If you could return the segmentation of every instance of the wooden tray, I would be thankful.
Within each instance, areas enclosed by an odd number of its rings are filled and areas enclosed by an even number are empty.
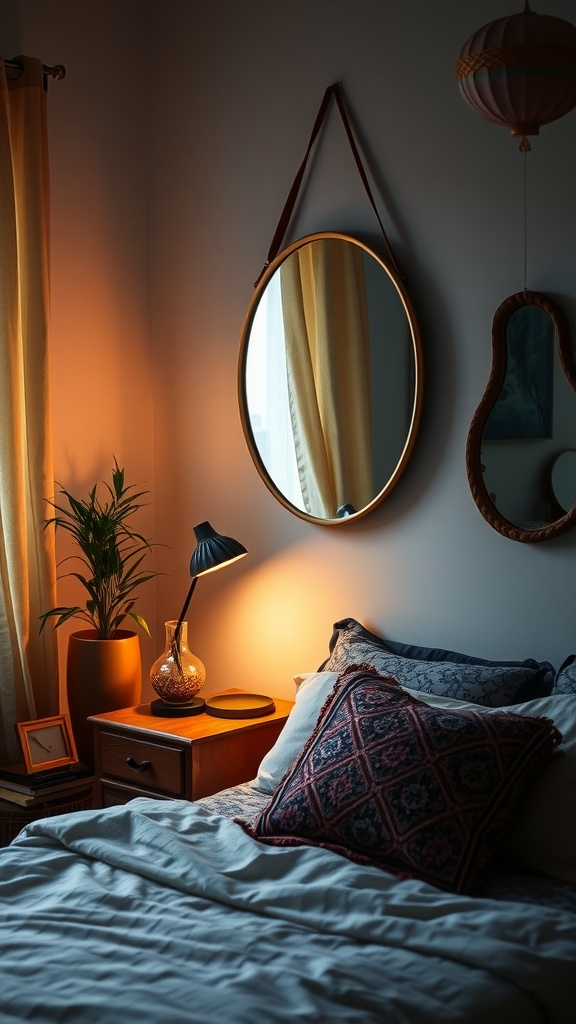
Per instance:
[[[205,698],[205,711],[212,716],[224,718],[253,718],[265,716],[273,713],[276,709],[273,699],[262,694],[246,693],[228,693]]]

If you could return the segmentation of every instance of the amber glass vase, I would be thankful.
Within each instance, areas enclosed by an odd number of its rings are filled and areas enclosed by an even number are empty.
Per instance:
[[[178,621],[172,620],[165,623],[165,649],[152,665],[150,672],[150,681],[152,687],[162,701],[176,708],[186,706],[193,702],[205,681],[206,675],[205,667],[201,660],[188,649],[188,622],[182,621],[177,646],[175,636]]]

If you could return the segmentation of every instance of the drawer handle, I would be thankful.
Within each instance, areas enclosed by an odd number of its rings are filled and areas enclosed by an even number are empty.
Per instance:
[[[137,762],[132,756],[126,757],[126,763],[129,768],[137,772],[141,773],[147,771],[151,766],[151,762],[145,759],[141,762]]]

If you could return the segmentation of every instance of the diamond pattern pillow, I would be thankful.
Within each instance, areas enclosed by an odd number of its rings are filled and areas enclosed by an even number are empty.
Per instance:
[[[280,845],[310,844],[324,846],[405,877],[415,877],[454,892],[471,892],[486,872],[509,817],[524,792],[549,763],[561,736],[551,720],[516,715],[508,712],[455,711],[429,706],[403,691],[392,678],[379,676],[370,666],[354,667],[343,674],[320,716],[317,727],[268,804],[249,831],[258,839]]]

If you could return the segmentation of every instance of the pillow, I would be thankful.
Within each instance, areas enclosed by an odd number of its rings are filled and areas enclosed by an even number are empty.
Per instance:
[[[576,655],[570,655],[561,666],[556,676],[553,687],[552,694],[576,694]]]
[[[434,708],[402,690],[395,681],[363,666],[344,673],[320,715],[318,726],[251,830],[256,838],[281,845],[305,843],[324,846],[405,877],[414,877],[455,892],[471,892],[486,872],[506,823],[524,791],[543,772],[562,736],[551,721],[504,712]]]
[[[294,677],[297,688],[295,704],[276,742],[264,757],[259,767],[256,779],[251,784],[253,788],[269,793],[274,791],[292,764],[313,731],[323,705],[335,686],[338,676],[335,672],[319,672]]]
[[[554,668],[547,662],[540,663],[531,659],[521,662],[493,662],[446,650],[415,647],[384,639],[369,631],[354,619],[348,618],[335,623],[329,647],[330,657],[320,666],[321,670],[341,672],[352,664],[369,663],[379,672],[392,675],[403,686],[416,690],[462,699],[485,706],[499,707],[550,694],[554,679]]]
[[[554,721],[563,738],[559,756],[554,758],[528,792],[509,823],[499,852],[514,866],[538,871],[550,877],[576,884],[576,694],[558,694],[513,706],[506,712],[535,717],[546,717]],[[462,702],[415,692],[417,697],[434,706],[457,709],[474,707]],[[487,709],[482,709],[487,713],[494,713]]]

